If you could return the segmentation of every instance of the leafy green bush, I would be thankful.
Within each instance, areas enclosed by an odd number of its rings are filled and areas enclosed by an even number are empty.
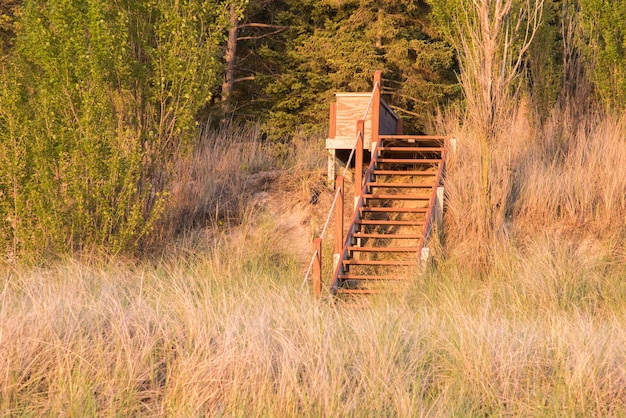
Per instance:
[[[622,0],[607,1],[603,0],[581,0],[580,3],[583,37],[582,43],[588,63],[592,69],[595,86],[606,108],[613,109],[624,109],[626,105],[626,22],[624,18],[626,14],[626,1]]]
[[[216,1],[168,0],[101,2],[90,0],[62,0],[51,2],[33,0],[24,2],[14,48],[2,68],[0,97],[0,238],[11,254],[73,251],[96,246],[115,251],[134,249],[153,226],[162,206],[165,180],[174,154],[188,148],[196,134],[195,115],[210,97],[220,75],[219,46],[226,20]]]

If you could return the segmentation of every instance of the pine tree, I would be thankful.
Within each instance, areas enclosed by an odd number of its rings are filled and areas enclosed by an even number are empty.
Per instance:
[[[367,91],[371,89],[372,74],[377,69],[385,69],[386,99],[408,119],[407,127],[419,131],[433,109],[458,93],[453,72],[454,58],[450,47],[430,32],[428,18],[429,9],[424,3],[406,0],[388,0],[373,2],[348,1],[324,2],[309,0],[249,1],[239,24],[234,90],[231,97],[234,115],[263,120],[267,134],[275,138],[285,138],[294,134],[297,129],[311,129],[327,119],[327,106],[334,91]]]

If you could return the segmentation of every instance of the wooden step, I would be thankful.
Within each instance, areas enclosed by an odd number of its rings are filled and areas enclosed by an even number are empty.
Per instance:
[[[361,219],[356,221],[357,224],[362,225],[383,225],[404,226],[423,226],[425,221],[399,220],[365,220]]]
[[[357,232],[352,235],[353,237],[358,238],[376,238],[399,239],[418,239],[422,238],[422,235],[416,234],[393,234],[367,233],[363,233]]]
[[[413,140],[430,141],[437,141],[442,142],[449,137],[437,135],[380,135],[379,137],[380,139],[395,140],[409,141]]]
[[[369,199],[376,199],[397,200],[427,200],[431,198],[431,193],[426,194],[364,194],[362,198]]]
[[[422,171],[414,170],[386,170],[377,169],[373,170],[373,175],[387,175],[410,176],[435,176],[438,174],[437,171],[426,171],[420,170]]]
[[[388,152],[403,152],[424,153],[428,153],[441,152],[445,149],[442,147],[396,147],[392,146],[388,147],[383,146],[375,148],[377,151]]]
[[[349,274],[342,274],[338,276],[339,279],[348,280],[378,280],[382,281],[387,280],[409,280],[405,277],[393,276],[367,275]]]
[[[418,251],[418,247],[369,247],[349,246],[348,249],[349,251],[358,252],[416,252]]]
[[[388,158],[379,158],[375,161],[378,163],[386,163],[409,164],[431,164],[440,163],[442,159],[410,159]]]
[[[428,208],[415,208],[393,207],[362,207],[358,209],[362,212],[379,213],[427,213]]]
[[[353,289],[339,288],[336,290],[336,294],[357,294],[361,295],[368,294],[379,294],[384,292],[380,289]]]
[[[417,265],[417,261],[406,261],[384,260],[356,260],[351,259],[347,260],[343,260],[343,265],[364,266],[412,266]]]
[[[391,188],[431,188],[434,186],[434,182],[429,182],[425,184],[413,183],[406,183],[384,182],[368,182],[367,185],[368,187]]]

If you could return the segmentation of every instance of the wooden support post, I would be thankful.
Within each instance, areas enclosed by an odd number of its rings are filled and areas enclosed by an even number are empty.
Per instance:
[[[330,108],[329,129],[329,133],[328,137],[331,139],[335,139],[336,135],[336,103],[334,102],[330,104]]]
[[[396,122],[396,135],[402,135],[403,133],[403,121],[400,117]]]
[[[355,210],[356,208],[363,184],[362,185],[363,166],[363,162],[364,120],[359,120],[357,123],[357,139],[355,157],[355,167],[354,184],[354,188]]]
[[[371,142],[370,148],[373,154],[375,149],[378,144],[380,129],[380,104],[381,100],[382,80],[382,74],[381,70],[376,70],[374,76],[374,86],[378,85],[379,86],[375,89],[372,101],[372,125]]]
[[[435,223],[437,230],[437,234],[440,235],[443,224],[444,199],[444,186],[438,186],[436,194],[435,219]]]
[[[337,201],[335,207],[335,228],[334,251],[334,259],[333,270],[335,270],[340,260],[344,242],[343,231],[344,207],[344,176],[339,176],[336,180],[336,187],[338,195]]]
[[[328,175],[327,184],[329,188],[335,188],[336,164],[336,149],[332,148],[328,150]],[[330,104],[329,127],[328,139],[335,139],[336,135],[336,103],[334,102]]]
[[[336,165],[336,149],[332,148],[328,150],[328,174],[327,183],[328,187],[332,189],[335,187]]]
[[[313,249],[315,253],[315,259],[313,264],[312,275],[314,292],[316,296],[320,296],[322,287],[322,238],[315,238],[313,242]]]
[[[449,139],[450,149],[452,153],[456,153],[457,149],[457,139],[455,138],[451,138]]]

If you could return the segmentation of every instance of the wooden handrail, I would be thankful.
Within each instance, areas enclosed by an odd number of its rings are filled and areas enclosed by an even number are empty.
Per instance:
[[[374,144],[378,144],[378,139],[380,131],[380,117],[381,95],[381,88],[375,90],[373,94],[372,115],[372,123],[371,136],[372,134],[371,143]],[[381,86],[382,76],[381,70],[377,70],[374,74],[374,85],[378,85]],[[375,147],[371,147],[372,151]]]

